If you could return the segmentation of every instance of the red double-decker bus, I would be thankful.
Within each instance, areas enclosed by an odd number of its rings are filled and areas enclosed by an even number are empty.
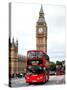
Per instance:
[[[49,56],[47,54],[40,50],[29,50],[27,53],[27,62],[26,73],[25,77],[26,83],[43,83],[49,80]]]

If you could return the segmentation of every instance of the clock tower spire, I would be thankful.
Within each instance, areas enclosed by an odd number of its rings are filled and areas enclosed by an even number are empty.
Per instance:
[[[36,24],[36,49],[39,50],[43,50],[46,54],[47,52],[47,25],[45,20],[44,13],[42,5],[41,4],[40,13],[39,11],[39,16],[38,20]]]

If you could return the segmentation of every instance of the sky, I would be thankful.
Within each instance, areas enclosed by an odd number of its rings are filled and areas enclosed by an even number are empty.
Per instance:
[[[15,42],[18,38],[18,45],[19,43],[18,49],[19,47],[18,53],[21,54],[26,55],[27,51],[28,50],[32,50],[36,49],[36,23],[39,17],[39,13],[41,6],[41,4],[31,3],[12,3],[12,15],[11,13],[12,18],[11,21],[12,19],[12,24],[11,28],[12,26],[11,34],[12,34],[11,38],[15,37],[13,38],[15,38]],[[59,60],[65,59],[65,18],[66,20],[65,16],[66,18],[65,13],[65,7],[61,5],[60,6],[58,5],[52,5],[42,4],[44,13],[45,20],[47,24],[48,28],[47,49],[47,53],[50,57],[50,59],[54,61]]]

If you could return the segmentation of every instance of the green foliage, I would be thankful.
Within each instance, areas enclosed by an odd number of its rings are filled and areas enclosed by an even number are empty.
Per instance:
[[[49,67],[49,68],[51,71],[55,71],[56,69],[56,64],[54,62],[50,62]]]
[[[56,65],[62,65],[62,62],[60,61],[56,61]]]

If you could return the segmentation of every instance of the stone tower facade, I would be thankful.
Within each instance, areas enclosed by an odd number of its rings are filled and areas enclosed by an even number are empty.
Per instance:
[[[26,72],[24,71],[26,68],[26,56],[22,55],[19,55],[18,52],[18,40],[15,41],[13,37],[12,42],[9,40],[10,41],[9,44],[9,72],[10,78],[13,77],[20,75],[20,74]]]
[[[42,4],[41,6],[41,10],[40,8],[39,16],[38,20],[36,24],[36,49],[39,50],[43,50],[46,54],[47,52],[47,25],[45,20]]]
[[[10,42],[10,58],[11,62],[10,60],[10,65],[9,65],[11,69],[10,68],[11,77],[14,73],[15,76],[17,72],[18,74],[18,61],[17,63],[18,59],[18,40],[15,42],[13,37],[11,44]]]

